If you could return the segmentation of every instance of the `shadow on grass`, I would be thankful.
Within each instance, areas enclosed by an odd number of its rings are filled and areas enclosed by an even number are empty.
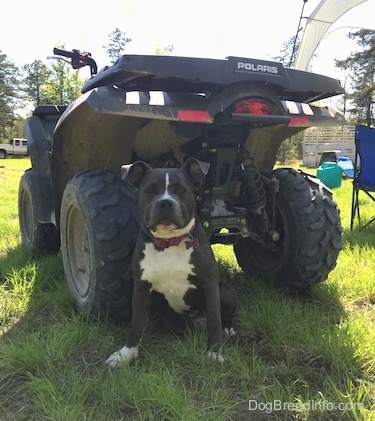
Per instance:
[[[46,308],[51,308],[51,314],[58,309],[64,308],[69,301],[69,297],[66,291],[66,285],[63,273],[62,264],[60,255],[52,255],[38,256],[32,253],[28,248],[23,245],[18,245],[17,247],[8,250],[6,255],[0,259],[0,285],[2,285],[5,298],[9,292],[8,300],[4,303],[9,307],[9,314],[5,314],[5,317],[12,316],[18,320],[16,324],[12,325],[12,329],[22,329],[22,324],[35,316],[39,313],[46,316]],[[44,319],[48,322],[48,316]]]
[[[16,270],[20,269],[25,266],[28,261],[34,260],[31,252],[27,248],[22,245],[19,245],[15,247],[8,249],[6,255],[0,258],[0,283],[4,283],[7,277],[12,270],[12,269]]]

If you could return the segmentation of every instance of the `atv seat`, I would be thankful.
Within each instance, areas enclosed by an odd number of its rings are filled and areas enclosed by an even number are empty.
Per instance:
[[[38,105],[33,112],[33,115],[60,115],[66,110],[67,106],[65,105]]]

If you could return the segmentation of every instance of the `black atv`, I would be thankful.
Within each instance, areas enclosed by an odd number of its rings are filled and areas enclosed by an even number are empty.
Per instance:
[[[120,166],[141,159],[154,166],[179,167],[189,156],[211,163],[206,183],[196,192],[197,209],[203,226],[211,243],[232,245],[239,264],[245,273],[273,278],[283,288],[304,289],[324,280],[335,266],[341,246],[341,228],[339,211],[330,191],[317,178],[289,168],[274,169],[278,150],[282,141],[310,126],[345,125],[345,119],[331,106],[316,106],[311,103],[345,92],[337,80],[315,74],[286,68],[280,63],[233,57],[221,60],[165,56],[123,55],[113,64],[97,73],[96,64],[89,53],[54,49],[54,54],[69,59],[74,68],[90,65],[91,77],[83,86],[81,96],[69,106],[54,105],[38,106],[26,123],[26,132],[32,166],[22,177],[19,190],[19,216],[22,241],[37,253],[61,252],[67,283],[79,311],[86,314],[105,315],[112,319],[129,319],[131,315],[132,278],[131,259],[138,231],[137,191],[120,179]]]

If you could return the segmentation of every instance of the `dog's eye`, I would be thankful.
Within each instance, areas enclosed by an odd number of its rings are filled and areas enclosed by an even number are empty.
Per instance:
[[[146,192],[151,194],[152,193],[154,192],[154,188],[151,186],[147,188],[146,187]]]
[[[182,194],[186,192],[186,188],[182,187],[183,186],[179,186],[177,189],[177,193]]]

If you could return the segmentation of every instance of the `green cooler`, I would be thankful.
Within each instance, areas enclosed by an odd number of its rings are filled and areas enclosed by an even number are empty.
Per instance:
[[[331,188],[340,187],[342,180],[342,171],[340,167],[334,162],[325,162],[320,166],[318,167],[317,172],[317,178],[321,180],[327,187]]]

